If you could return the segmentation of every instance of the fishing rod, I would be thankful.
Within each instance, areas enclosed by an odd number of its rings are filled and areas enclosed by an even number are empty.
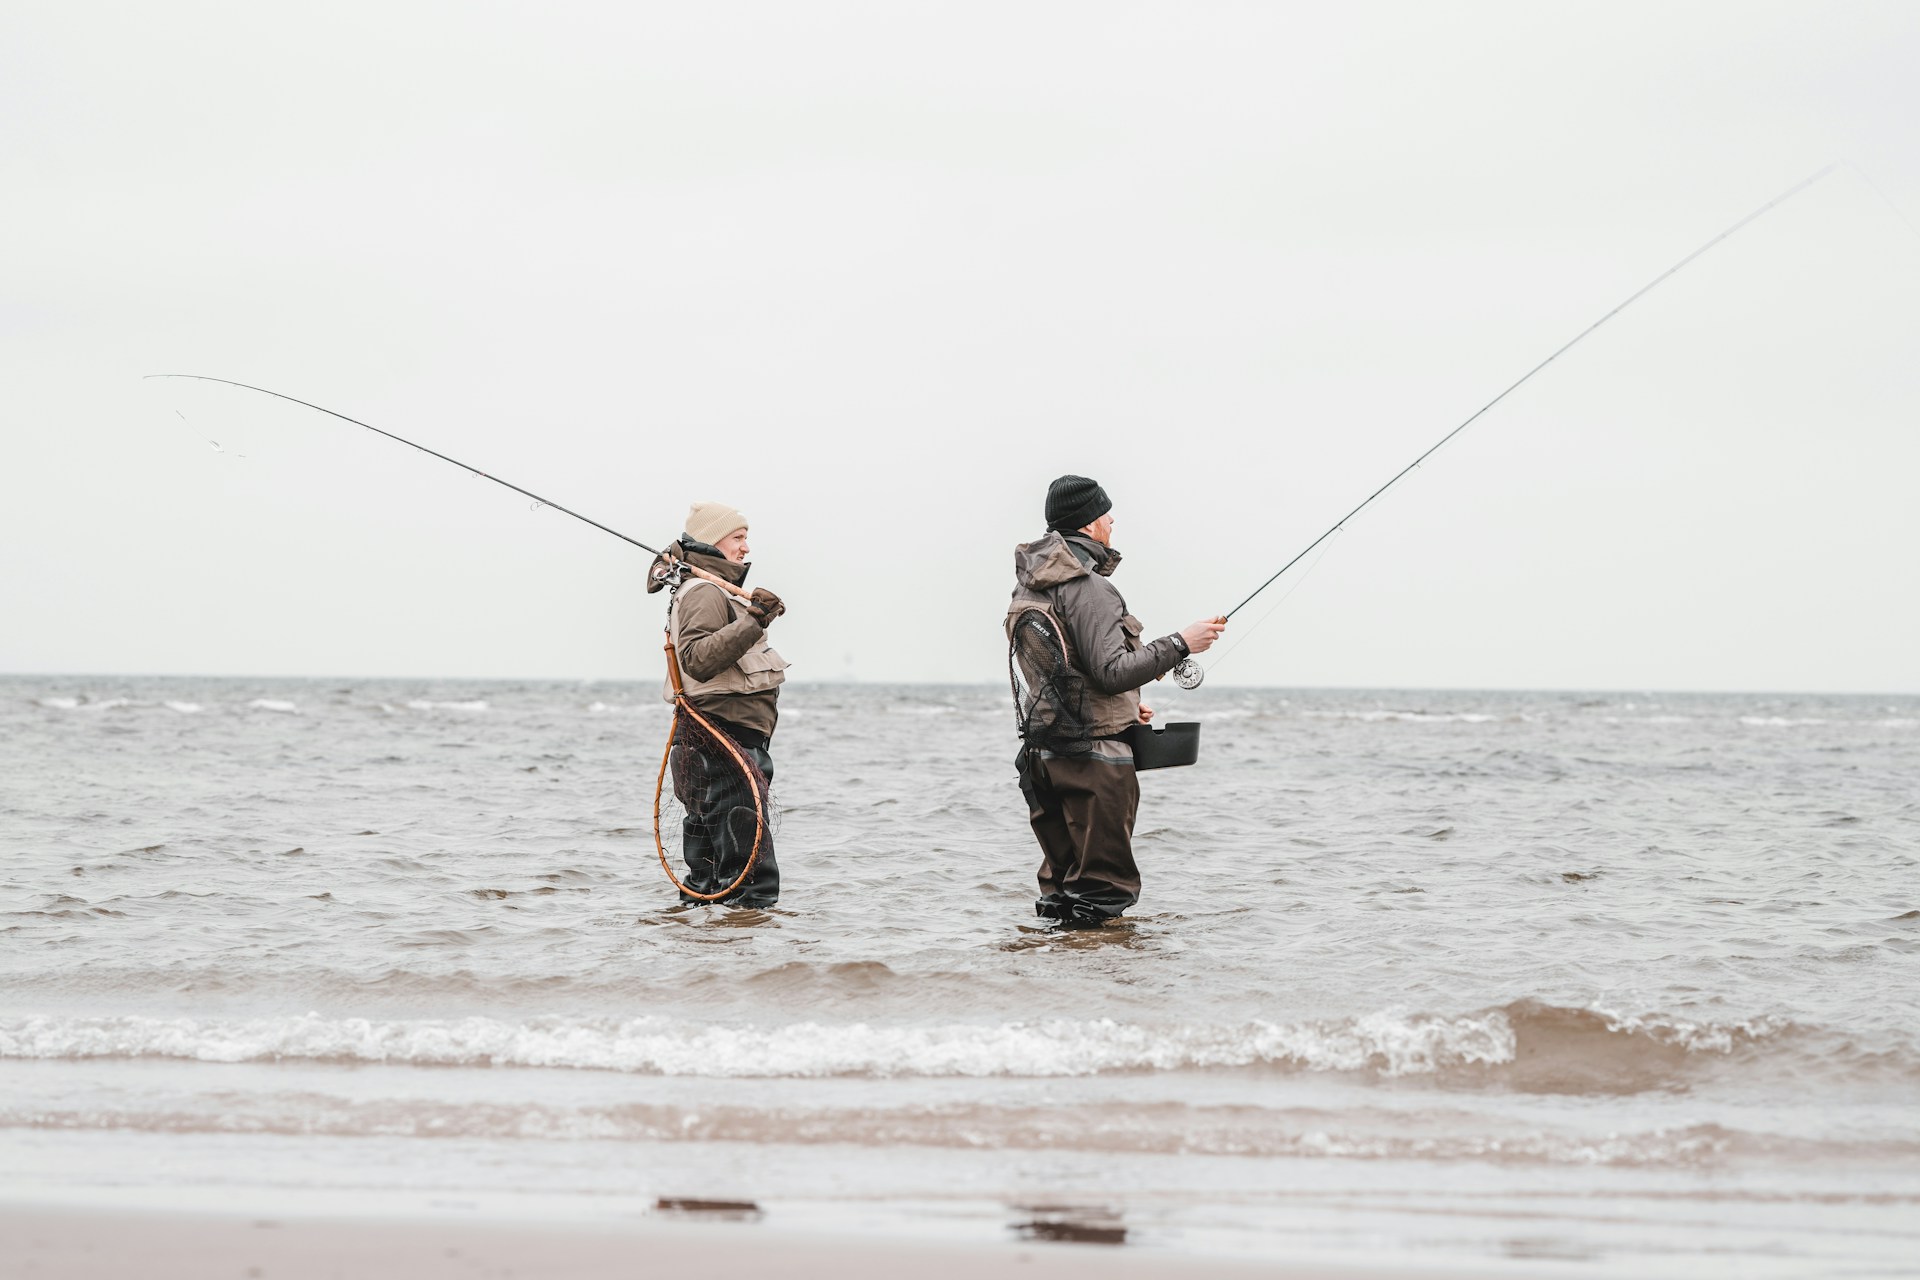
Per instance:
[[[261,387],[213,376],[171,373],[144,376],[145,379],[176,378],[215,382],[268,395],[309,408],[371,431],[448,463],[535,500],[539,504],[570,516],[665,560],[669,572],[684,572],[708,580],[743,598],[750,598],[749,594],[723,579],[689,564],[632,537],[510,482],[401,436],[316,404]]]
[[[1832,173],[1837,165],[1829,164],[1776,196],[1725,229],[1647,283],[1566,342],[1437,441],[1304,548],[1238,604],[1221,616],[1221,621],[1229,620],[1326,540],[1342,530],[1346,524],[1465,429],[1605,323],[1728,238]],[[1204,669],[1189,657],[1176,666],[1171,675],[1185,689],[1197,688],[1204,678]]]

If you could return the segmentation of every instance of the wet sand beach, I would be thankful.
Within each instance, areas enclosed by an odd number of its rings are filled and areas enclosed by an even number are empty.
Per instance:
[[[1277,1276],[1308,1280],[1379,1280],[1459,1274],[1445,1267],[1360,1267],[1322,1262],[1252,1261],[1035,1241],[997,1245],[804,1233],[739,1223],[680,1224],[645,1221],[559,1224],[336,1218],[266,1218],[194,1213],[106,1212],[0,1207],[0,1273],[44,1280],[192,1280],[220,1276],[277,1280],[472,1280],[513,1277],[586,1280],[615,1276],[698,1276],[706,1280],[760,1280],[771,1275],[802,1280],[842,1280],[851,1275],[911,1275],[920,1280],[948,1280],[1002,1274],[1045,1280],[1090,1280],[1094,1277]]]

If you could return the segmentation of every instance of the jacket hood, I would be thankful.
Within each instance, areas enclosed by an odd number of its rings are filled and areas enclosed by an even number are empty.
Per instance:
[[[1121,561],[1120,553],[1077,533],[1049,532],[1038,540],[1015,546],[1015,578],[1021,586],[1033,590],[1046,590],[1076,578],[1097,574],[1109,577]]]
[[[714,547],[683,535],[680,539],[668,544],[664,551],[664,556],[678,560],[719,577],[737,586],[742,585],[751,566],[747,564],[737,564],[729,560]],[[663,584],[659,578],[649,575],[647,589],[649,593],[658,592]]]

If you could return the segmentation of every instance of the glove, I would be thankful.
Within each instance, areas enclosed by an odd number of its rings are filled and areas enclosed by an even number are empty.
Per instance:
[[[752,593],[750,602],[747,606],[748,613],[755,618],[764,630],[769,627],[772,621],[785,612],[784,604],[777,595],[764,588],[755,588]]]

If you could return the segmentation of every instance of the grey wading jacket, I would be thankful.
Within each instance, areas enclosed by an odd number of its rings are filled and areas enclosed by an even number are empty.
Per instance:
[[[778,722],[777,697],[787,664],[768,644],[766,632],[745,609],[745,603],[716,585],[688,575],[669,606],[668,633],[681,669],[684,689],[694,708],[770,738]],[[667,553],[740,586],[749,566],[732,563],[706,545],[685,539],[669,545]],[[673,693],[670,677],[663,688],[663,697],[671,702]],[[650,578],[649,592],[659,588]]]
[[[1086,696],[1083,711],[1091,736],[1102,737],[1118,734],[1138,723],[1139,688],[1169,671],[1187,655],[1184,646],[1171,635],[1143,644],[1141,623],[1132,615],[1110,577],[1121,561],[1120,553],[1079,533],[1048,532],[1042,539],[1015,547],[1015,588],[1005,622],[1009,640],[1022,613],[1035,607],[1049,611],[1066,639],[1068,664],[1086,680]]]

